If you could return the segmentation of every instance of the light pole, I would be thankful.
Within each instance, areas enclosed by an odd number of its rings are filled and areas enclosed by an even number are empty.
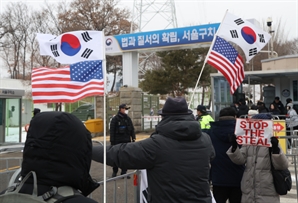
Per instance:
[[[268,58],[272,58],[274,57],[273,52],[274,54],[273,47],[273,35],[274,31],[272,29],[272,19],[273,18],[269,17],[267,19],[267,25],[269,28],[269,32],[271,36],[270,43],[271,41],[270,45],[270,49],[271,48],[269,52],[269,45],[268,48]]]

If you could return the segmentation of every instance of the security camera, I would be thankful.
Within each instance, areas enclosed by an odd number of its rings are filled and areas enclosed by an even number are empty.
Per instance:
[[[269,28],[272,24],[272,19],[273,18],[269,17],[267,19],[267,25]]]

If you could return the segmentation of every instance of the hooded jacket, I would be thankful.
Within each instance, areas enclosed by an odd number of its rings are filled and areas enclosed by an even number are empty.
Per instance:
[[[216,186],[227,187],[240,187],[240,184],[244,170],[244,165],[238,165],[232,162],[228,156],[227,157],[226,151],[230,148],[231,144],[231,137],[234,133],[236,122],[236,118],[230,116],[219,117],[219,121],[211,122],[211,129],[209,132],[215,151],[216,155],[215,159],[211,163],[211,172],[212,184]]]
[[[196,202],[207,203],[211,203],[211,197],[209,183],[209,168],[210,160],[215,156],[213,147],[209,135],[201,132],[199,123],[195,121],[192,115],[181,115],[177,116],[165,116],[159,123],[156,128],[156,132],[152,134],[150,138],[134,143],[125,143],[108,147],[106,159],[108,165],[113,166],[114,164],[121,168],[134,169],[147,169],[148,189],[148,203],[163,203],[167,202],[176,203],[191,203]],[[95,146],[93,149],[93,160],[103,163],[103,146]]]
[[[287,106],[290,107],[290,108],[287,113],[288,117],[289,118],[286,118],[287,127],[289,128],[298,126],[298,116],[296,111],[295,110],[294,108],[293,110],[293,103],[288,103]]]
[[[84,196],[88,195],[100,185],[93,181],[89,173],[91,164],[92,152],[92,146],[91,135],[82,122],[72,114],[61,112],[41,112],[34,117],[31,121],[27,136],[23,153],[23,158],[21,174],[23,177],[31,171],[35,171],[37,176],[38,192],[40,196],[45,192],[47,192],[51,186],[69,186],[81,191]],[[66,202],[96,202],[82,196],[78,196],[78,198],[72,198]],[[21,192],[26,193],[32,193],[32,179],[29,179]]]
[[[269,154],[269,148],[260,146],[250,146],[246,146],[242,146],[241,150],[237,147],[233,154],[231,146],[227,152],[227,154],[235,164],[246,164],[246,166],[241,183],[242,197],[242,203],[279,203],[280,199],[279,194],[277,194],[274,187]],[[276,170],[283,170],[288,168],[288,161],[286,157],[280,149],[280,154],[272,154],[272,161],[273,165]]]

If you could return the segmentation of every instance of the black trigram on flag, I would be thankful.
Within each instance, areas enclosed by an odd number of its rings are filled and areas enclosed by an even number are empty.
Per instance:
[[[254,49],[250,49],[249,52],[249,56],[252,56],[257,54],[257,48],[252,48]]]
[[[57,49],[57,44],[53,45],[51,45],[50,48],[54,56],[57,57],[59,56],[59,53]]]
[[[239,18],[234,21],[237,25],[243,24],[245,22],[240,18]]]
[[[88,32],[84,32],[81,34],[84,41],[87,42],[93,39],[90,37]]]
[[[261,43],[265,43],[265,41],[264,34],[258,34],[259,38],[260,38],[259,41]]]
[[[237,30],[230,30],[231,37],[234,38],[238,38],[238,34]]]
[[[83,53],[82,53],[81,57],[85,58],[89,58],[89,57],[93,51],[94,50],[92,50],[88,48],[87,47]]]
[[[148,188],[148,186],[146,189],[142,191],[142,196],[143,194],[142,200],[143,198],[143,203],[148,203],[148,190],[147,192]]]

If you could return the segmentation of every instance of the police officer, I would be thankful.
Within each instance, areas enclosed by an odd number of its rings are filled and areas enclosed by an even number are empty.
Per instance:
[[[130,117],[127,115],[129,107],[125,104],[121,104],[120,106],[119,104],[119,110],[117,114],[112,119],[110,123],[110,139],[111,145],[116,145],[121,143],[125,143],[134,142],[136,138],[135,135],[134,127]],[[116,177],[118,171],[118,167],[114,166],[113,168],[113,172],[112,177]],[[121,175],[126,174],[127,170],[128,169],[121,169]],[[130,179],[129,175],[127,178]]]
[[[208,132],[208,130],[209,130],[211,126],[210,127],[210,122],[213,122],[214,120],[207,112],[206,107],[202,105],[198,105],[197,108],[197,115],[196,120],[200,122],[201,130],[204,132]]]

